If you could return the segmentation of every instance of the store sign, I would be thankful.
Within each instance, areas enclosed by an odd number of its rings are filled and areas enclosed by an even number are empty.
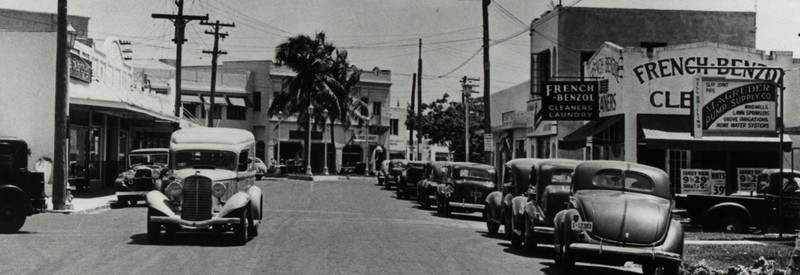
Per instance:
[[[757,191],[758,179],[759,174],[766,168],[737,168],[737,183],[739,192],[753,192]]]
[[[541,119],[561,121],[568,120],[596,120],[599,116],[598,108],[599,82],[595,81],[544,81],[542,91],[543,91],[541,111]]]
[[[75,54],[70,54],[69,63],[69,71],[70,77],[80,80],[84,82],[91,83],[92,79],[92,64],[90,60],[83,59],[83,58]]]
[[[725,172],[720,170],[700,169],[681,169],[681,193],[686,194],[718,195],[723,196],[725,195]]]
[[[712,134],[747,133],[755,133],[774,134],[776,130],[776,85],[771,82],[699,77],[695,86],[701,91],[694,93],[694,102],[699,103],[692,111],[695,136]]]

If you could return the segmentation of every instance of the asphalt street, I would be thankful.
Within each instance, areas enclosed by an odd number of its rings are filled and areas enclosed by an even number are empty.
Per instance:
[[[259,228],[259,235],[243,246],[234,246],[233,233],[180,232],[169,243],[154,245],[146,241],[146,206],[114,209],[94,214],[40,214],[28,218],[20,233],[0,236],[0,274],[215,274],[219,273],[238,274],[542,274],[563,274],[562,270],[553,263],[551,246],[542,246],[536,253],[528,254],[510,247],[510,243],[499,236],[489,235],[479,213],[439,217],[432,211],[419,209],[411,200],[397,200],[393,191],[386,190],[371,181],[343,181],[330,182],[282,181],[258,181],[265,194],[265,220]],[[639,268],[614,268],[579,264],[576,273],[581,274],[640,274]]]

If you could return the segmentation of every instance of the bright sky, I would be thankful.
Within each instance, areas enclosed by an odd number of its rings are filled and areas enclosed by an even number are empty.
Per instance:
[[[220,49],[229,53],[220,57],[220,61],[243,60],[274,60],[274,48],[288,37],[300,34],[312,35],[323,30],[337,47],[347,49],[352,64],[367,70],[377,67],[393,70],[392,103],[404,106],[410,98],[411,74],[417,71],[418,39],[423,38],[423,101],[430,102],[445,93],[456,95],[460,89],[459,78],[466,76],[483,78],[482,54],[478,52],[482,44],[481,0],[383,0],[377,1],[341,0],[185,0],[185,14],[209,15],[210,20],[236,24],[236,28],[222,28],[230,34],[220,45]],[[108,1],[104,0],[71,0],[68,6],[68,14],[91,17],[89,37],[101,39],[110,36],[132,41],[133,59],[174,58],[173,27],[170,21],[150,18],[152,13],[172,14],[178,12],[173,0]],[[568,0],[561,3],[565,6],[738,11],[757,11],[757,48],[766,51],[787,50],[796,52],[795,56],[800,58],[800,16],[795,15],[800,8],[800,0]],[[529,80],[529,34],[524,32],[515,37],[491,47],[491,91],[495,92]],[[549,9],[550,0],[493,0],[489,10],[490,36],[493,41],[498,41],[526,29],[530,22]],[[187,43],[183,47],[184,65],[210,65],[211,58],[201,50],[212,50],[213,36],[204,34],[209,27],[193,22],[187,28]],[[56,12],[57,1],[2,0],[0,8],[48,12]]]

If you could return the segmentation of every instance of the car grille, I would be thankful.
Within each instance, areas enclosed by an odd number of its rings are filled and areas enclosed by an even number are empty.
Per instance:
[[[459,202],[463,201],[469,203],[475,203],[482,204],[485,200],[485,199],[489,192],[485,192],[482,188],[479,188],[475,186],[465,186],[457,184],[453,196],[454,200]]]
[[[134,177],[152,177],[152,170],[150,169],[139,169],[135,171],[135,173]]]
[[[192,176],[186,178],[184,181],[182,211],[181,212],[181,218],[185,220],[192,221],[209,220],[212,216],[212,198],[211,189],[212,181],[206,177],[198,176]]]
[[[155,181],[151,178],[135,178],[133,181],[133,190],[136,191],[148,191],[153,190],[153,181]]]

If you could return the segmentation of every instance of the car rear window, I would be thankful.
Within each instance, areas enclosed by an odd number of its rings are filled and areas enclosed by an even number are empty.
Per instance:
[[[571,183],[572,177],[572,171],[567,170],[564,170],[560,171],[553,171],[551,177],[551,183],[560,184],[567,184]]]
[[[458,178],[468,178],[486,180],[491,180],[491,174],[490,172],[486,170],[474,169],[465,169],[461,168],[463,169],[459,169],[458,174],[457,172]]]
[[[595,186],[614,189],[638,191],[643,192],[649,192],[653,190],[654,185],[651,179],[643,175],[636,173],[626,173],[624,174],[620,171],[600,171],[593,177],[593,183]]]

